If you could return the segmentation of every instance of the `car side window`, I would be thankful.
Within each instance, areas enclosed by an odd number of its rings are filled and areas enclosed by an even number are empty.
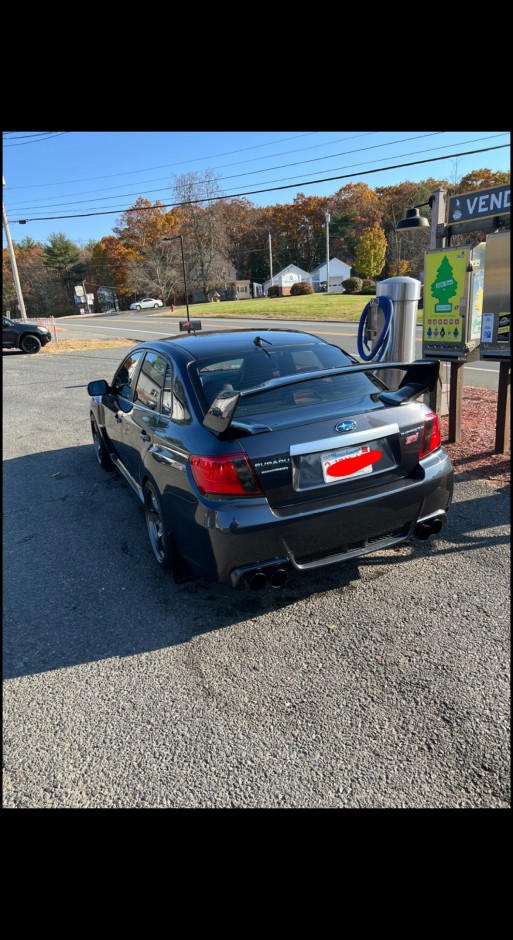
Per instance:
[[[173,373],[172,367],[168,363],[165,375],[162,399],[162,413],[170,418],[174,421],[181,423],[190,423],[191,417],[183,385],[177,375]]]
[[[137,395],[137,404],[150,408],[155,411],[159,411],[161,394],[164,384],[164,378],[167,362],[159,353],[149,352],[146,354],[139,373],[136,389]]]
[[[128,399],[130,398],[137,368],[142,352],[134,353],[127,357],[117,371],[112,384],[112,387],[118,397],[119,396]]]

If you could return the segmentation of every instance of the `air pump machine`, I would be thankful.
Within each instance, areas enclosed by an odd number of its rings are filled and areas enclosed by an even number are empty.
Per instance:
[[[415,347],[418,304],[421,294],[421,281],[404,275],[383,280],[377,284],[376,297],[369,301],[364,309],[359,322],[357,344],[358,354],[362,361],[383,362],[413,362],[416,358]],[[394,390],[404,376],[399,370],[384,369],[381,375],[384,382]]]

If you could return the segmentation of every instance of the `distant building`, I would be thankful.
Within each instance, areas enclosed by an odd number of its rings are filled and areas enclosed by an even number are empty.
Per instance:
[[[337,258],[330,258],[329,267],[329,291],[343,292],[342,282],[351,277],[351,266]],[[311,275],[311,281],[316,292],[320,290],[326,290],[327,265],[325,261],[312,270]]]
[[[225,282],[223,299],[227,300],[250,299],[251,297],[251,283],[249,279],[227,279]]]
[[[312,278],[310,274],[294,264],[290,264],[277,274],[273,276],[272,280],[265,281],[263,287],[265,295],[272,284],[279,287],[280,296],[289,296],[292,284],[304,281],[312,285]]]

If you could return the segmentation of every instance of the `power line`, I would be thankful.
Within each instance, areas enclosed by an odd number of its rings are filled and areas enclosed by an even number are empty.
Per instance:
[[[75,200],[69,203],[53,203],[40,206],[22,206],[16,211],[40,211],[44,209],[71,206],[77,206],[84,202],[103,201],[134,196],[140,197],[157,193],[164,193],[168,191],[169,186],[152,190],[132,192],[103,197],[96,197],[86,200]],[[386,159],[395,159],[449,148],[455,144],[447,144],[424,150],[408,152],[392,157],[383,157],[375,161],[367,160],[361,163],[332,168],[326,172],[337,172],[344,169],[353,169]],[[377,149],[391,144],[384,144],[331,155],[332,157],[361,152],[365,150]],[[470,143],[483,141],[506,135],[502,134],[490,135],[465,141],[465,145]],[[229,177],[222,177],[215,180],[216,183],[245,176],[251,174],[244,173]],[[264,181],[263,185],[289,181],[291,177]],[[397,143],[435,135],[427,134],[391,142],[389,143]],[[325,160],[329,158],[315,158],[311,160],[300,161],[299,164],[315,162],[319,159]],[[284,168],[298,165],[297,163],[283,164]],[[282,167],[269,167],[268,170],[279,169]],[[124,207],[118,207],[117,211],[125,211]],[[13,204],[8,206],[9,211],[13,209]],[[259,171],[251,171],[255,173],[264,172],[264,169]],[[316,172],[305,175],[310,176],[316,175]]]
[[[20,135],[12,136],[13,132],[4,132],[4,135],[9,137],[10,140],[30,138],[31,139],[37,137],[58,133],[53,131],[47,131],[45,132],[35,132],[30,134],[24,135]]]
[[[37,143],[57,137],[62,136],[70,132],[60,132],[58,133],[54,133],[50,135],[45,137],[41,137],[36,140],[30,140],[23,143],[15,144],[11,144],[7,143],[3,145],[6,147],[15,147],[27,145],[31,143]]]
[[[81,178],[77,180],[69,180],[53,183],[28,184],[25,186],[18,186],[10,187],[11,190],[23,188],[39,188],[43,186],[54,186],[99,179],[116,178],[126,175],[130,175],[141,172],[146,172],[159,169],[187,164],[201,160],[214,159],[232,154],[275,144],[307,136],[311,136],[317,132],[308,132],[308,133],[285,138],[281,138],[277,141],[270,141],[245,148],[205,157],[200,157],[168,164],[161,165],[130,171],[123,171],[118,173],[95,177]],[[367,136],[365,134],[355,136]],[[312,146],[323,146],[321,144]],[[342,140],[347,138],[339,138]]]
[[[394,165],[389,167],[381,167],[354,173],[308,181],[297,182],[292,184],[264,189],[231,194],[226,194],[189,200],[175,203],[163,204],[158,209],[172,208],[205,202],[217,201],[295,188],[311,185],[318,183],[332,182],[352,177],[365,175],[445,160],[468,155],[472,155],[507,148],[510,144],[505,144],[475,150],[456,153],[439,157],[434,157],[423,160]],[[34,221],[51,221],[72,218],[81,218],[117,214],[121,212],[140,212],[154,210],[156,206],[130,208],[124,210],[116,209],[48,217],[37,217],[30,219],[21,219],[9,220],[13,223],[23,224]]]
[[[377,149],[412,140],[420,139],[426,137],[437,136],[446,132],[431,132],[429,133],[400,139],[353,150],[345,151],[328,155],[323,157],[317,157],[299,161],[264,168],[230,176],[219,177],[216,182],[232,179],[236,179],[241,177],[309,163],[322,161],[336,157]],[[145,195],[160,192],[166,192],[170,185],[153,190],[119,194],[102,197],[94,197],[89,200],[73,200],[73,203],[56,203],[46,204],[40,207],[40,209],[56,207],[63,207],[67,205],[79,204],[80,202],[103,201],[110,199]],[[34,205],[29,207],[23,206],[17,211],[30,211],[36,208]],[[8,208],[11,209],[21,203],[9,203]],[[75,196],[88,193],[76,193],[74,194],[62,194],[64,195]],[[341,168],[337,167],[327,172],[334,172]],[[222,169],[225,167],[213,167],[211,170]],[[147,182],[157,181],[161,180],[156,179]],[[476,140],[487,139],[489,138],[479,138]],[[41,201],[36,198],[35,202]],[[162,178],[168,180],[168,177]],[[468,141],[467,143],[475,141]]]
[[[354,135],[350,137],[339,138],[334,141],[324,142],[321,144],[312,145],[311,147],[302,148],[302,150],[308,150],[323,146],[327,146],[330,144],[353,139],[360,137],[370,136],[373,132],[369,132],[364,134]],[[61,198],[68,196],[76,196],[86,194],[90,194],[99,191],[108,191],[117,188],[121,188],[125,185],[124,183],[117,186],[107,187],[103,190],[81,191],[82,192],[61,194]],[[221,166],[211,168],[215,171],[219,169],[224,169],[233,166],[242,165],[246,163],[255,162],[252,160],[246,160],[233,164],[221,165]],[[138,185],[165,180],[169,180],[169,174],[163,177],[140,181]],[[313,162],[318,160],[322,160],[341,155],[342,154],[332,154],[327,156],[314,158],[311,160],[299,161],[299,163]],[[33,184],[33,186],[21,187],[10,187],[10,191],[21,188],[33,188],[34,186],[39,187],[39,185],[62,185],[62,183],[56,183],[54,184]],[[249,171],[255,173],[265,172],[267,169],[270,170],[276,169],[281,167],[269,167],[261,170]],[[375,146],[385,147],[402,141],[389,141],[383,144]],[[143,172],[143,170],[136,171],[127,171],[127,173],[114,174],[115,177],[132,173]],[[11,202],[9,207],[19,206],[21,202]],[[245,174],[238,174],[234,176],[224,178],[229,179],[244,175]],[[297,153],[298,149],[295,150],[285,151],[285,153]],[[185,163],[196,162],[193,160],[181,161],[181,163]],[[292,163],[283,165],[284,167],[288,166],[299,165]],[[41,201],[47,197],[42,197],[39,199],[35,199],[36,202]],[[168,164],[162,166],[174,166],[180,164]],[[213,159],[210,157],[203,157],[197,159]],[[98,179],[109,178],[107,177],[96,177]],[[273,154],[272,156],[277,156],[282,154]],[[80,182],[80,180],[76,181],[68,181],[71,182]],[[118,194],[121,195],[133,195],[131,194]],[[157,169],[157,167],[153,168],[146,168],[149,169]],[[265,144],[255,146],[266,146]],[[438,133],[447,133],[445,132],[435,132]],[[430,136],[429,134],[427,135],[420,135],[423,136]],[[242,148],[245,149],[254,149],[252,148]],[[410,140],[415,138],[406,138]],[[261,157],[256,159],[262,159]],[[286,140],[290,138],[285,138]]]

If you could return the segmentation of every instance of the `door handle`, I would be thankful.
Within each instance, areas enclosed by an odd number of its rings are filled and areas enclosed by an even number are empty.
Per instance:
[[[140,432],[140,436],[144,441],[148,441],[148,443],[151,439],[150,435],[145,431],[144,430]]]

